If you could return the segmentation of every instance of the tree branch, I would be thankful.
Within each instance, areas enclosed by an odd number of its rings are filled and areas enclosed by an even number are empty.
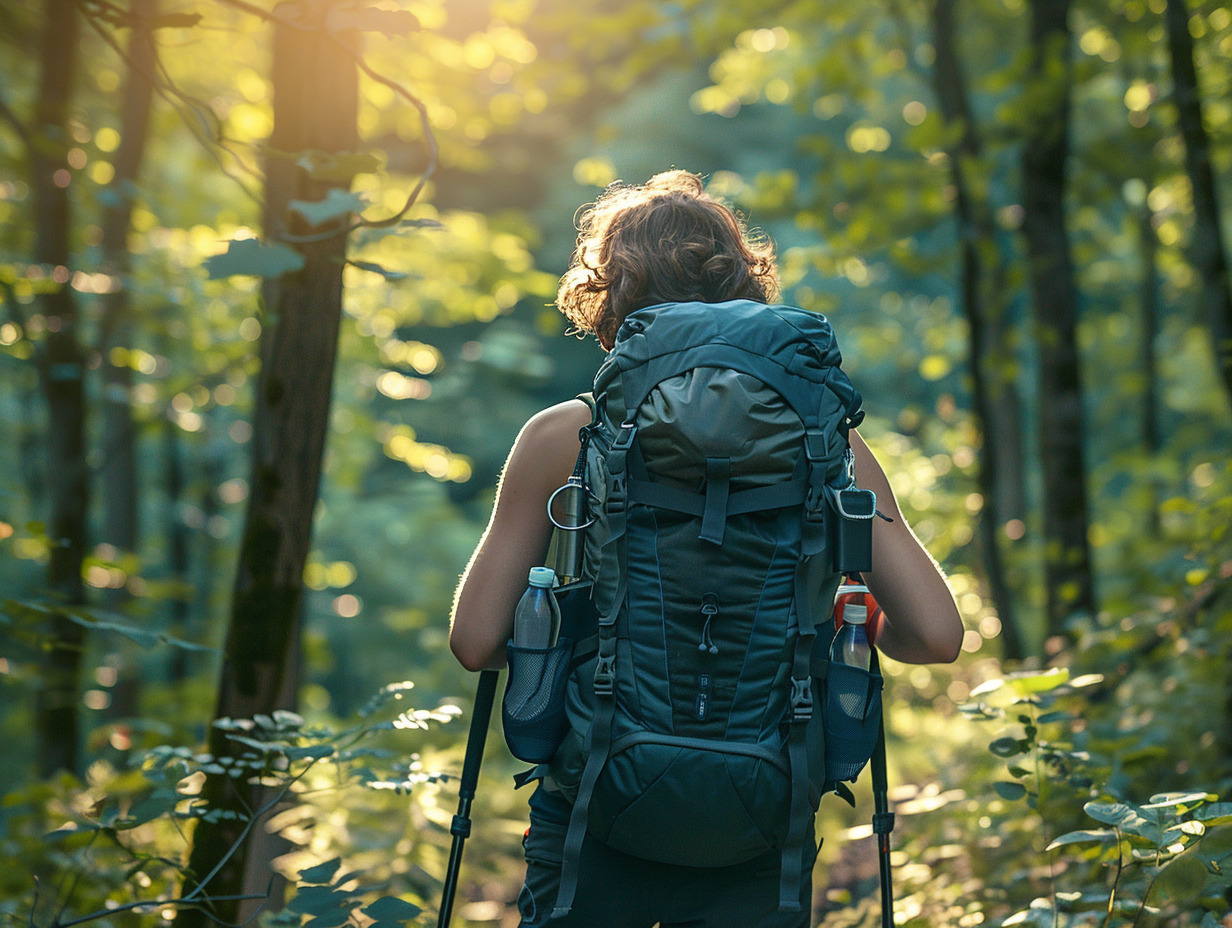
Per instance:
[[[173,107],[190,133],[214,160],[223,175],[235,182],[249,199],[260,207],[261,197],[248,187],[219,157],[218,149],[225,151],[251,175],[257,173],[245,165],[243,159],[228,147],[228,143],[239,144],[236,140],[226,138],[213,112],[205,102],[179,89],[170,75],[155,48],[155,74],[135,61],[102,24],[118,25],[114,15],[109,16],[104,12],[108,5],[101,0],[79,0],[79,6],[85,20],[127,66],[150,82],[159,96]],[[209,136],[202,129],[202,124],[209,128]]]
[[[406,87],[376,71],[354,50],[341,41],[335,33],[315,24],[298,21],[257,7],[245,0],[222,0],[222,2],[267,21],[306,31],[320,31],[354,61],[361,72],[370,79],[387,87],[417,110],[423,135],[423,142],[427,156],[427,164],[418,181],[399,210],[391,216],[378,220],[360,218],[341,228],[311,235],[293,235],[284,232],[277,239],[292,244],[305,244],[343,237],[361,228],[381,228],[395,226],[416,203],[427,182],[434,174],[438,165],[439,150],[430,122],[425,104]]]

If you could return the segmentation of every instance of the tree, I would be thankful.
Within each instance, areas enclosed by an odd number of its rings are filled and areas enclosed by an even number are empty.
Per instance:
[[[154,87],[156,59],[154,32],[158,0],[132,0],[129,12],[129,39],[125,56],[128,64],[121,116],[120,142],[115,154],[113,182],[103,203],[100,248],[102,268],[114,281],[102,300],[99,346],[103,378],[102,459],[99,475],[104,511],[99,539],[115,545],[122,552],[137,552],[139,538],[136,433],[131,404],[132,368],[125,350],[133,346],[131,292],[132,261],[127,242],[138,178],[146,147]]]
[[[1007,366],[1003,319],[1007,302],[997,294],[1004,289],[1004,273],[998,273],[995,225],[985,198],[976,196],[968,173],[977,170],[982,147],[967,93],[967,81],[956,45],[955,0],[937,0],[931,5],[934,54],[933,83],[943,117],[959,133],[947,156],[954,190],[954,209],[959,251],[959,300],[968,324],[968,363],[971,371],[973,410],[982,432],[983,445],[978,477],[984,503],[979,514],[979,535],[989,587],[1002,623],[1003,654],[1013,660],[1027,656],[1014,605],[1013,594],[1007,581],[1000,540],[1001,529],[1010,519],[1005,500],[1015,495],[1007,489],[1022,482],[1021,462],[1013,447],[1019,406],[1013,378],[1005,374]]]
[[[1066,623],[1075,613],[1094,614],[1096,605],[1089,541],[1084,442],[1086,434],[1077,332],[1079,300],[1070,248],[1065,207],[1070,131],[1071,34],[1068,26],[1069,0],[1032,0],[1030,7],[1031,79],[1025,100],[1026,114],[1022,161],[1023,225],[1040,368],[1037,398],[1043,492],[1043,513],[1048,630],[1052,635],[1066,634]]]
[[[341,313],[342,277],[346,256],[345,213],[315,224],[294,211],[297,202],[316,203],[349,184],[350,177],[317,179],[300,159],[308,152],[339,153],[355,150],[358,85],[354,31],[330,32],[324,3],[288,2],[275,8],[273,47],[274,124],[267,167],[265,228],[269,239],[295,238],[298,266],[266,287],[261,349],[261,369],[254,409],[250,490],[214,717],[247,719],[295,707],[297,697],[301,599],[327,431]],[[223,775],[210,777],[203,793],[212,813],[198,824],[189,865],[198,880],[222,866],[210,884],[209,896],[227,898],[216,903],[210,917],[233,923],[245,918],[237,895],[264,893],[270,879],[267,862],[247,843],[236,848],[245,819],[262,804],[262,789]],[[208,747],[216,757],[233,753],[226,731],[214,725]],[[209,921],[203,911],[183,916],[189,926]]]
[[[33,257],[54,286],[40,298],[47,331],[40,361],[40,375],[47,408],[46,468],[50,492],[48,591],[51,597],[47,660],[37,701],[36,730],[40,771],[46,776],[60,770],[77,772],[80,765],[78,680],[85,630],[65,612],[86,602],[82,568],[86,549],[89,479],[86,455],[86,412],[83,357],[79,340],[77,307],[70,284],[72,262],[70,244],[71,212],[68,188],[74,179],[67,163],[68,117],[77,67],[78,19],[74,0],[47,0],[40,44],[41,75],[29,153],[35,205],[35,244]]]
[[[1217,369],[1228,397],[1232,401],[1232,286],[1220,219],[1219,199],[1212,165],[1210,139],[1203,121],[1201,95],[1194,61],[1193,40],[1189,29],[1190,15],[1186,0],[1167,0],[1165,18],[1172,67],[1173,99],[1177,110],[1178,124],[1184,143],[1186,168],[1192,191],[1194,218],[1192,261],[1201,281],[1201,297],[1212,339]]]

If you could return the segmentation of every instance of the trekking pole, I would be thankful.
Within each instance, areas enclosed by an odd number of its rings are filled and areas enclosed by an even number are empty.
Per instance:
[[[449,925],[465,841],[471,831],[470,809],[474,798],[490,720],[499,673],[497,670],[485,670],[480,673],[460,782],[458,810],[452,821],[450,830],[453,840],[443,891],[437,928],[445,928]]]
[[[872,760],[872,782],[874,801],[873,829],[877,837],[879,855],[882,928],[893,928],[893,899],[890,863],[890,836],[894,823],[894,813],[889,811],[884,716],[880,726],[876,747]]]

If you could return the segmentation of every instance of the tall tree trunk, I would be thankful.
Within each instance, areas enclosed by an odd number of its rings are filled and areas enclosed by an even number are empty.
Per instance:
[[[98,539],[115,547],[120,553],[137,554],[140,545],[137,438],[131,400],[132,369],[127,350],[134,344],[131,314],[131,280],[132,264],[127,242],[139,173],[148,137],[156,56],[152,23],[158,8],[157,0],[131,0],[132,25],[127,45],[128,70],[122,97],[120,140],[113,163],[115,173],[109,198],[104,198],[101,220],[101,268],[116,282],[101,299],[99,348],[102,374],[102,455],[98,478],[101,484],[103,517]],[[106,714],[111,719],[139,715],[140,679],[133,661],[122,660],[117,667],[118,676]],[[108,590],[105,599],[108,608],[118,609],[130,598],[126,587]]]
[[[1158,241],[1153,222],[1153,212],[1145,198],[1138,210],[1138,232],[1140,261],[1142,276],[1139,286],[1140,326],[1140,363],[1143,377],[1141,421],[1142,443],[1150,468],[1147,522],[1152,534],[1158,536],[1160,529],[1160,485],[1153,466],[1162,448],[1158,375],[1159,366],[1156,346],[1159,324],[1159,285],[1157,263]],[[1145,185],[1147,190],[1153,185],[1149,182]]]
[[[113,162],[115,176],[102,210],[100,246],[102,269],[117,282],[101,300],[100,339],[103,379],[102,464],[99,475],[103,491],[103,519],[99,538],[124,552],[136,552],[139,545],[136,434],[131,405],[132,369],[124,350],[132,347],[131,298],[131,261],[127,245],[137,181],[148,135],[156,57],[152,28],[158,0],[131,0],[130,10],[133,22],[127,46],[128,70],[123,96],[120,142]]]
[[[989,285],[985,255],[996,256],[995,228],[986,202],[974,195],[966,173],[974,169],[981,147],[967,95],[965,75],[955,43],[954,0],[935,0],[932,11],[933,41],[935,52],[934,87],[945,122],[961,126],[961,134],[949,153],[951,177],[955,190],[955,211],[960,253],[960,300],[968,325],[968,353],[972,379],[973,411],[984,440],[977,481],[985,501],[978,518],[979,536],[991,596],[1002,624],[1002,643],[1005,658],[1020,659],[1027,656],[1006,575],[999,531],[1011,516],[1002,509],[1006,483],[1020,483],[1021,473],[1011,473],[1015,461],[998,442],[1000,436],[1017,429],[998,428],[998,419],[1013,407],[1002,399],[1015,388],[1012,381],[1004,376],[1002,325],[1005,307],[999,304]]]
[[[1194,62],[1192,37],[1189,31],[1190,16],[1186,0],[1168,0],[1165,15],[1174,86],[1173,99],[1177,108],[1178,124],[1184,142],[1186,170],[1191,184],[1195,223],[1191,251],[1192,261],[1200,279],[1202,299],[1213,344],[1217,369],[1228,397],[1232,402],[1232,288],[1220,219],[1219,199],[1211,161],[1209,137],[1203,122],[1200,91]]]
[[[165,516],[161,521],[165,528],[168,566],[177,592],[170,599],[169,606],[172,634],[187,639],[190,613],[190,602],[187,594],[189,563],[189,536],[181,509],[183,503],[184,479],[180,448],[180,427],[169,417],[165,417],[162,425],[163,479],[166,496]],[[168,674],[169,682],[181,684],[189,675],[189,657],[186,649],[176,648],[171,655]]]
[[[325,442],[340,321],[345,238],[336,236],[299,246],[306,263],[301,271],[285,275],[269,291],[261,346],[262,366],[255,403],[250,490],[215,717],[247,718],[295,706],[303,570],[308,554]],[[285,153],[353,150],[357,144],[358,74],[355,61],[324,32],[325,4],[311,1],[279,4],[274,13],[297,22],[298,28],[279,22],[274,28],[274,127],[267,176],[267,234],[315,232],[293,218],[286,207],[292,199],[320,200],[332,185],[313,179]],[[264,892],[271,875],[269,860],[248,842],[230,858],[207,888],[212,897]],[[189,865],[199,879],[209,872],[239,840],[243,821],[199,822]],[[245,817],[265,800],[261,791],[224,776],[209,778],[202,793],[213,808],[235,809]],[[249,916],[253,905],[218,901],[212,914],[234,924]],[[220,756],[235,752],[223,732],[211,729],[210,752]],[[191,926],[206,924],[202,912],[181,916]]]
[[[1075,614],[1094,615],[1096,604],[1088,532],[1088,510],[1084,448],[1085,429],[1079,352],[1077,341],[1078,295],[1063,204],[1067,187],[1072,36],[1067,22],[1070,0],[1031,0],[1030,34],[1032,55],[1029,92],[1034,110],[1026,131],[1022,161],[1025,235],[1040,365],[1038,407],[1043,494],[1048,632],[1053,635],[1068,635],[1067,622]]]
[[[85,603],[82,567],[87,541],[87,472],[82,355],[78,340],[76,306],[69,283],[71,215],[68,188],[73,178],[66,161],[68,134],[67,123],[77,64],[78,23],[74,0],[47,0],[40,47],[41,75],[31,151],[32,183],[35,208],[35,263],[42,264],[59,287],[41,297],[41,309],[47,323],[41,374],[49,421],[46,466],[51,511],[48,532],[52,543],[48,571],[48,589],[56,604],[71,607]],[[84,643],[83,629],[53,608],[49,631],[51,643],[36,706],[36,732],[39,770],[45,777],[61,769],[79,772],[79,674]]]

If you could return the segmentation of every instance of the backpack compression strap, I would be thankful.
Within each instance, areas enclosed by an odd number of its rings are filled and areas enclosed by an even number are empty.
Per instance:
[[[788,755],[791,781],[790,819],[782,853],[779,910],[787,912],[800,910],[799,896],[804,877],[803,869],[804,847],[812,814],[808,799],[810,786],[807,732],[814,708],[812,693],[811,661],[819,614],[816,610],[810,580],[814,558],[825,556],[825,501],[823,493],[813,492],[821,467],[806,447],[809,464],[810,492],[801,516],[801,552],[795,571],[793,596],[797,623],[797,632],[792,662],[789,710]]]
[[[568,916],[576,892],[581,849],[585,838],[589,805],[594,788],[610,754],[612,723],[615,705],[616,624],[625,598],[627,569],[627,541],[625,534],[627,495],[627,458],[636,433],[636,425],[624,423],[608,455],[609,473],[606,501],[609,535],[601,550],[600,561],[616,560],[618,582],[614,596],[599,619],[598,652],[593,683],[596,707],[586,742],[586,761],[564,841],[560,882],[552,919]]]

